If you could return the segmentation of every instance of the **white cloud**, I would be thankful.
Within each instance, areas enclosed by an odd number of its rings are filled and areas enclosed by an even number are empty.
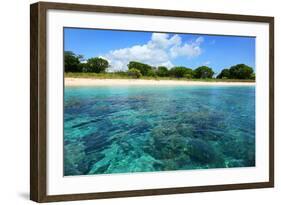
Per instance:
[[[202,64],[205,65],[206,65],[206,66],[211,64],[211,62],[210,61],[206,61]]]
[[[131,61],[138,61],[149,64],[153,66],[160,66],[160,65],[169,67],[169,68],[173,66],[172,59],[179,57],[186,57],[188,58],[197,56],[201,54],[201,50],[200,46],[203,41],[203,37],[199,37],[195,40],[189,43],[182,43],[182,38],[178,35],[172,35],[161,33],[153,33],[150,40],[146,44],[140,45],[135,45],[131,47],[124,48],[113,50],[103,56],[103,57],[109,61],[110,65],[109,71],[127,70],[127,64]]]
[[[170,38],[169,39],[169,34],[159,33],[153,33],[151,39],[148,43],[148,46],[151,48],[159,48],[166,49],[171,46],[176,45],[177,45],[181,44],[181,40],[180,36],[176,35],[174,35]]]
[[[204,39],[203,37],[198,37],[194,42],[186,43],[183,45],[177,45],[171,48],[170,51],[172,57],[174,58],[182,56],[185,56],[189,58],[198,56],[202,53],[202,49],[200,47],[201,44],[203,43]]]
[[[195,40],[195,44],[200,45],[202,42],[203,44],[204,38],[203,37],[199,37]]]
[[[194,57],[200,55],[201,53],[201,48],[198,46],[194,46],[190,44],[185,44],[182,46],[176,46],[172,48],[171,47],[170,53],[171,51],[171,56],[174,58],[182,56],[190,57]]]

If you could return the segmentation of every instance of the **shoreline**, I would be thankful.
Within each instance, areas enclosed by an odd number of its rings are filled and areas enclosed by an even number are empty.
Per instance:
[[[198,85],[211,86],[255,86],[255,82],[215,82],[209,81],[211,82],[203,81],[199,81],[177,80],[157,80],[151,79],[153,80],[139,79],[108,79],[86,78],[72,78],[66,77],[68,78],[64,78],[64,85],[68,87],[77,86],[136,86],[145,85],[150,86],[167,85],[179,85],[194,86]]]

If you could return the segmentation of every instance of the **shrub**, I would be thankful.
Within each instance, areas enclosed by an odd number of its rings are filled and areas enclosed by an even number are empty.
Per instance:
[[[229,69],[223,69],[219,75],[216,77],[219,79],[226,79],[230,78],[230,73]]]
[[[133,68],[132,68],[128,70],[128,76],[129,76],[136,79],[137,78],[143,77],[142,76],[141,72],[137,69]]]
[[[238,64],[231,67],[229,68],[231,69],[223,69],[219,75],[218,74],[217,78],[222,78],[222,79],[226,78],[231,79],[255,79],[255,75],[253,69],[250,67],[244,64]]]
[[[64,66],[65,72],[81,72],[82,70],[81,66],[80,65],[80,61],[82,58],[82,56],[81,55],[77,55],[71,51],[65,51],[64,54]]]
[[[90,72],[101,73],[106,71],[106,70],[109,66],[109,65],[108,61],[102,58],[96,57],[94,58],[92,58],[88,59],[86,64],[85,65],[84,71],[86,72]]]
[[[255,80],[256,78],[255,73],[252,73],[250,77],[250,79]]]
[[[214,74],[213,70],[211,70],[213,69],[206,66],[201,66],[199,67],[198,68],[194,70],[194,77],[197,78],[212,78]]]
[[[177,67],[174,67],[169,71],[169,75],[173,77],[180,78],[184,77],[186,74],[190,74],[192,77],[193,73],[192,69],[181,66]]]
[[[188,73],[187,72],[184,76],[184,78],[189,79],[191,79],[193,77],[192,74]]]
[[[152,67],[150,65],[134,61],[130,61],[132,62],[129,62],[128,67],[129,70],[134,68],[139,70],[143,76],[147,76],[150,70],[152,70]]]
[[[232,66],[229,70],[230,74],[230,78],[237,79],[250,79],[252,74],[254,73],[253,70],[253,68],[248,66],[244,64],[238,64],[234,66]]]
[[[167,77],[169,74],[168,68],[164,66],[159,66],[156,71],[156,75],[162,77]]]
[[[157,77],[155,70],[149,70],[147,74],[147,76],[153,77]]]

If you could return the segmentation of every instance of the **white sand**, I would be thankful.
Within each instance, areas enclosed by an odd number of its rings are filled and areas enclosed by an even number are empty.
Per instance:
[[[133,79],[104,79],[84,78],[65,78],[65,86],[119,86],[148,85],[152,86],[163,85],[198,85],[223,86],[227,85],[240,86],[244,86],[255,85],[255,83],[253,82],[213,82],[195,81],[173,80],[155,80]]]

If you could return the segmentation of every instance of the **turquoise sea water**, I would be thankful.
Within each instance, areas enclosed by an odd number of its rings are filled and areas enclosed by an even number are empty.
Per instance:
[[[149,86],[109,87],[66,87],[64,95],[64,176],[77,175],[123,173],[198,169],[217,168],[246,167],[255,166],[255,86],[249,86],[156,86]]]

